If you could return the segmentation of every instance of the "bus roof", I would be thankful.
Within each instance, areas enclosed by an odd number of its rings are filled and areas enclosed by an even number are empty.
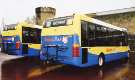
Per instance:
[[[21,29],[21,27],[28,27],[33,28],[42,29],[44,27],[42,26],[37,25],[26,23],[27,22],[22,22],[17,24],[4,27],[3,31],[2,32],[2,36],[8,36],[21,34],[20,33],[19,29],[20,31]]]
[[[19,27],[19,25],[23,26],[24,27],[28,27],[41,29],[44,27],[38,25],[32,24],[30,24],[26,22],[20,22],[22,23],[14,24],[4,25],[6,26],[2,28],[4,29],[2,30],[7,31],[7,29],[17,29],[15,28]]]
[[[93,23],[104,26],[110,28],[117,29],[115,30],[123,31],[127,32],[127,29],[125,28],[118,27],[108,23],[102,21],[88,16],[84,14],[80,14],[76,13],[75,14],[68,16],[61,17],[53,18],[46,20],[47,21],[57,20],[61,18],[62,19],[72,17],[76,15],[80,16],[81,18],[81,16],[89,19],[89,22]]]
[[[43,27],[44,26],[34,25],[33,24],[33,28],[37,28],[42,29]]]
[[[42,29],[43,27],[44,26],[40,26],[38,25],[32,24],[25,22],[20,22],[22,23],[17,24],[22,26],[25,27],[35,28]]]

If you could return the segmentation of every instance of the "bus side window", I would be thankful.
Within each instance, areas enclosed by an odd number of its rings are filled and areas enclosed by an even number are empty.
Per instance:
[[[95,46],[95,31],[96,29],[95,24],[89,22],[88,25],[88,30],[87,28],[88,31],[88,35],[87,33],[88,37],[88,46]]]
[[[88,32],[88,34],[89,38],[93,38],[91,39],[95,38],[95,25],[91,23],[88,23],[88,28],[87,26],[88,30],[87,28]]]
[[[96,29],[95,34],[96,39],[98,36],[99,38],[100,26],[96,24],[95,24]]]
[[[96,28],[95,35],[95,41],[96,45],[95,43],[96,46],[101,46],[102,44],[103,39],[102,38],[102,34],[103,36],[102,31],[102,26],[97,24],[95,24]]]
[[[126,32],[121,32],[121,37],[122,35],[121,39],[122,37],[121,42],[122,40],[122,46],[127,46],[128,44],[128,37]]]

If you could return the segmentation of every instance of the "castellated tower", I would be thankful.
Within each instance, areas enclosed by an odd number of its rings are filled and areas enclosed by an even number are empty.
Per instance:
[[[35,9],[36,15],[36,24],[38,25],[42,25],[44,21],[50,18],[54,18],[56,13],[56,9],[51,7],[38,7]]]

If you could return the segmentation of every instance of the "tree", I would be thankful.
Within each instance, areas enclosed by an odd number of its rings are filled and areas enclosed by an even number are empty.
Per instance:
[[[27,17],[25,21],[26,22],[32,24],[36,24],[36,17],[34,16],[30,17]]]

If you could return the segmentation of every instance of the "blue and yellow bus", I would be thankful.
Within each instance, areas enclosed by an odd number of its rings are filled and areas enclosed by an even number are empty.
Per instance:
[[[5,26],[2,32],[2,51],[8,54],[13,55],[28,56],[38,56],[40,52],[41,44],[40,45],[41,39],[41,34],[42,26],[35,25],[26,23],[27,22],[21,22],[23,23],[14,24]]]
[[[42,55],[40,56],[42,60],[53,60],[61,63],[68,64],[80,67],[86,67],[96,65],[103,66],[104,63],[112,61],[117,60],[124,58],[128,58],[128,49],[129,49],[127,41],[127,29],[118,27],[93,18],[85,15],[79,14],[75,14],[71,16],[69,16],[61,17],[47,20],[44,24],[44,27],[41,34],[41,39],[42,45],[40,54]]]

